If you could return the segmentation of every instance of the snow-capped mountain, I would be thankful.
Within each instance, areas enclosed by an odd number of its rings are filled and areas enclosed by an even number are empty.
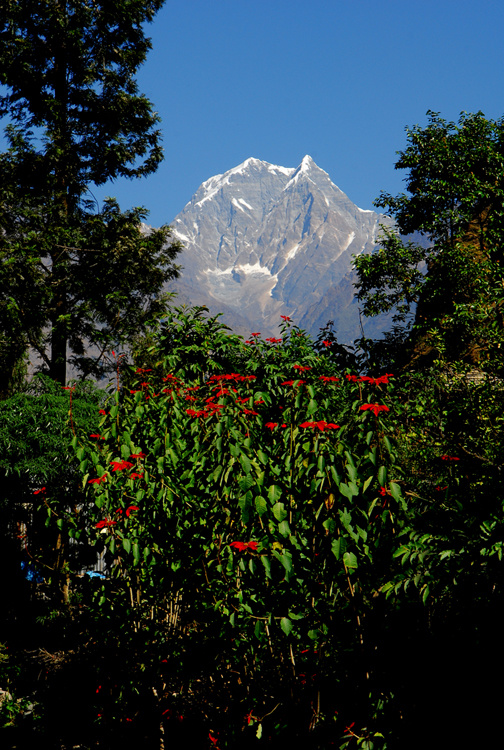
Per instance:
[[[352,255],[372,251],[378,240],[379,224],[387,219],[372,211],[361,210],[331,181],[327,173],[316,165],[310,156],[305,156],[298,168],[286,168],[251,158],[223,174],[212,177],[203,183],[183,210],[171,223],[174,234],[185,246],[178,260],[183,269],[181,277],[171,288],[179,293],[178,302],[207,305],[213,314],[223,312],[223,320],[236,331],[248,333],[252,330],[271,335],[277,333],[280,315],[287,315],[313,335],[331,318],[341,342],[351,341],[360,334],[357,306],[353,297],[352,274]]]

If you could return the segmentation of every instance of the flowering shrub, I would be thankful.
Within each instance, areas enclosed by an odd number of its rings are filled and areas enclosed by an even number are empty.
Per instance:
[[[353,693],[365,688],[371,666],[355,668],[363,642],[370,647],[366,618],[381,585],[390,578],[394,533],[401,527],[406,510],[386,406],[366,402],[378,386],[388,386],[388,380],[347,377],[335,373],[329,355],[317,353],[307,337],[284,318],[281,342],[265,342],[256,334],[253,348],[230,336],[217,361],[209,339],[205,369],[198,371],[187,363],[185,347],[174,346],[166,356],[158,349],[150,364],[132,371],[126,384],[113,392],[96,426],[100,440],[82,435],[74,439],[87,495],[85,511],[73,524],[72,535],[89,539],[106,557],[108,578],[102,582],[99,600],[104,611],[112,607],[135,633],[146,632],[169,650],[212,633],[219,641],[221,679],[231,668],[254,701],[254,715],[263,716],[272,710],[270,678],[312,707],[309,723],[340,738],[353,700],[343,681],[338,690],[324,688],[325,676],[346,669],[355,659]],[[326,701],[338,708],[338,721],[328,723],[320,707],[321,690]],[[307,681],[303,666],[312,652],[318,665],[312,680]],[[375,732],[365,719],[360,728],[364,738]],[[376,418],[371,424],[362,409],[371,409]],[[340,647],[341,632],[349,637],[344,650]],[[227,727],[228,736],[242,728]],[[160,332],[161,347],[169,334]]]

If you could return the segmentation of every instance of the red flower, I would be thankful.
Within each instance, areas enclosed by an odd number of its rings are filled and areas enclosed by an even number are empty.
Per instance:
[[[340,379],[338,377],[332,376],[319,376],[319,379],[323,382],[338,382]]]
[[[206,414],[205,410],[186,409],[186,413],[190,416],[195,417],[201,417],[206,415]]]
[[[272,430],[279,425],[277,424],[279,423],[268,422],[266,424],[265,422],[265,427]]]
[[[126,461],[122,460],[124,461],[112,461],[110,462],[113,467],[112,471],[117,472],[115,471],[120,471],[126,469],[132,468],[134,464],[130,462]]]
[[[457,457],[446,455],[442,455],[441,458],[441,460],[452,462],[455,461],[457,461],[461,460]]]
[[[322,431],[326,429],[339,429],[339,425],[332,423],[328,423],[322,420],[317,422],[310,422],[308,421],[300,424],[300,428],[305,428],[309,427],[312,428],[316,428]]]
[[[307,371],[313,368],[310,367],[308,366],[303,366],[296,364],[292,367],[300,371]]]
[[[235,548],[241,552],[248,550],[257,551],[258,546],[258,542],[252,541],[247,543],[238,541],[230,543],[230,546]]]
[[[106,520],[102,520],[95,524],[96,529],[100,529],[108,527],[115,525],[117,525],[115,521],[113,521],[110,519],[104,519]]]
[[[45,493],[46,491],[46,487],[43,487],[35,491],[34,492],[33,494],[36,495],[41,493]]]
[[[258,415],[258,412],[255,411],[250,409],[244,409],[243,412],[246,415]]]
[[[270,337],[265,339],[267,340],[266,341],[273,344],[281,343],[282,342],[282,338],[278,338]]]
[[[139,479],[143,478],[144,474],[142,473],[133,472],[130,476],[130,479],[140,478]]]
[[[239,552],[244,551],[247,549],[248,545],[247,543],[236,541],[235,541],[230,544],[230,546],[236,548]]]
[[[301,380],[288,380],[290,381],[285,381],[280,384],[283,385],[289,385],[287,386],[299,385],[304,383],[307,381]]]
[[[137,374],[141,374],[152,371],[152,368],[146,368],[148,369],[140,368],[140,367],[136,369],[135,373]]]
[[[98,434],[90,434],[90,436],[88,437],[92,438],[104,440],[105,438]]]
[[[325,347],[330,347],[332,344],[332,342],[328,340],[323,340],[323,342],[322,342]]]
[[[106,415],[107,413],[104,409],[100,409],[98,413],[102,415]]]
[[[251,333],[251,337],[257,337],[261,335],[260,332],[253,332],[255,333]]]
[[[120,508],[118,509],[116,509],[115,513],[121,515],[123,514],[123,510]]]
[[[385,487],[381,487],[380,489],[380,493],[379,494],[383,497],[387,495],[388,493],[387,489]]]
[[[126,510],[126,516],[129,517],[133,511],[139,510],[139,507],[134,505],[130,505]]]
[[[346,374],[345,376],[348,381],[351,382],[357,382],[359,379],[357,375],[352,375]]]
[[[362,376],[358,379],[363,382],[367,382],[372,385],[386,384],[390,383],[389,382],[388,378],[394,376],[391,374],[385,374],[385,375],[375,378],[367,376]]]
[[[361,406],[360,405],[360,410],[368,410],[372,411],[376,417],[380,411],[388,411],[390,410],[388,406],[368,403]]]
[[[286,322],[290,322],[291,320],[291,318],[289,316],[281,315],[280,318]]]
[[[99,485],[100,484],[106,480],[107,474],[105,473],[99,478],[92,479],[87,482],[90,484],[95,484]]]
[[[130,458],[138,459],[142,459],[146,457],[146,454],[142,452],[138,452],[140,453],[132,454],[131,453]]]

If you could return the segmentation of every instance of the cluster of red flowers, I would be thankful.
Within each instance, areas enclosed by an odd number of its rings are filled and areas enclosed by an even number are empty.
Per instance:
[[[366,382],[372,385],[389,384],[389,378],[394,376],[388,373],[384,375],[377,378],[375,378],[368,376],[360,376],[347,374],[345,375],[346,379],[350,382]]]
[[[253,380],[257,379],[255,375],[246,375],[246,376],[235,373],[228,374],[215,374],[209,377],[209,382],[216,381],[228,380],[238,382],[244,382]]]
[[[362,376],[358,379],[362,382],[367,382],[372,385],[389,384],[389,378],[394,376],[391,374],[386,374],[377,378],[373,378],[368,376]]]
[[[107,528],[112,526],[117,525],[117,522],[110,519],[105,519],[96,523],[95,526],[98,530],[99,529]]]
[[[442,455],[441,458],[441,460],[451,462],[459,461],[460,459],[457,457],[452,456],[448,455]]]
[[[270,343],[275,344],[282,343],[282,338],[278,338],[270,337],[265,339],[267,340],[266,341]]]
[[[238,541],[233,541],[235,542],[231,542],[230,547],[237,549],[237,551],[241,552],[249,550],[256,552],[258,548],[258,542],[252,541],[247,543]]]
[[[101,483],[106,481],[107,475],[106,473],[99,478],[92,479],[87,482],[90,484],[95,484],[100,485]]]
[[[378,413],[382,411],[390,411],[389,406],[384,405],[368,403],[360,406],[360,410],[369,410],[373,412],[375,416],[378,416]]]
[[[126,512],[126,517],[129,517],[133,511],[139,510],[139,507],[135,505],[131,505],[126,509],[125,514]],[[120,508],[116,510],[116,514],[122,515],[124,511]]]
[[[337,382],[341,379],[335,376],[319,376],[319,380],[320,380],[325,383],[332,382]]]
[[[108,528],[117,525],[117,521],[108,518],[96,522],[95,528],[100,529]],[[139,507],[135,505],[130,505],[125,512],[128,519],[132,512],[139,510]],[[119,516],[123,514],[123,509],[119,508],[114,512]]]
[[[313,422],[308,421],[300,424],[300,428],[316,428],[321,431],[328,429],[332,430],[339,429],[339,425],[332,423],[328,423],[322,420],[321,421]]]
[[[121,461],[112,461],[110,462],[113,467],[112,471],[114,472],[121,471],[127,469],[133,468],[134,464],[128,461],[123,460]]]

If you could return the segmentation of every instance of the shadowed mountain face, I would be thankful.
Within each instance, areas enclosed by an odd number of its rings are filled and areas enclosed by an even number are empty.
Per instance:
[[[207,305],[213,314],[222,312],[224,321],[236,331],[247,334],[252,330],[268,335],[276,335],[281,315],[289,315],[294,322],[314,335],[331,319],[335,321],[337,334],[341,342],[349,342],[360,335],[358,311],[353,295],[352,255],[371,251],[376,247],[380,222],[390,222],[385,217],[372,211],[361,210],[331,181],[327,173],[318,167],[309,156],[305,156],[298,168],[279,167],[253,158],[221,175],[216,175],[203,183],[187,205],[171,224],[175,235],[185,246],[178,260],[183,268],[181,278],[169,288],[178,292],[178,302]],[[376,334],[379,321],[373,321],[374,327],[365,331],[370,335]]]

